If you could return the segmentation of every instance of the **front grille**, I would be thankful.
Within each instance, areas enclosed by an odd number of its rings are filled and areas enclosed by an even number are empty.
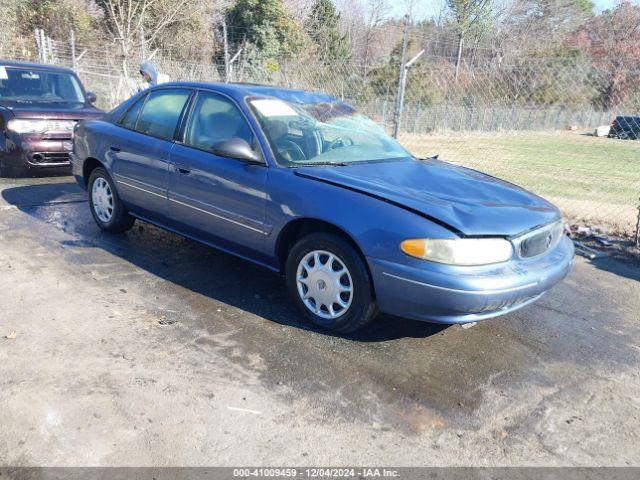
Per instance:
[[[38,153],[33,153],[31,156],[32,163],[36,164],[47,165],[47,164],[51,165],[70,164],[70,159],[69,152],[40,152]]]
[[[514,240],[521,258],[531,258],[542,254],[555,246],[562,237],[564,230],[563,226],[561,222],[556,223],[542,227],[526,234]]]

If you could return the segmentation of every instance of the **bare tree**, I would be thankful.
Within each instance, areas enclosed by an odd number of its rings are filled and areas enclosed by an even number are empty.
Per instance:
[[[386,0],[367,0],[365,25],[363,39],[364,46],[363,57],[363,73],[366,77],[370,65],[374,42],[379,29],[383,24],[388,16],[390,8]]]
[[[103,0],[106,13],[106,26],[108,31],[119,44],[123,58],[122,64],[123,72],[127,76],[127,62],[136,46],[139,45],[144,48],[152,43],[175,19],[190,0],[177,0],[170,2],[163,2],[163,15],[152,17],[156,20],[150,24],[149,20],[151,11],[160,4],[160,0]]]
[[[455,82],[458,80],[464,40],[471,32],[475,31],[476,33],[487,26],[490,15],[491,7],[491,0],[447,0],[448,6],[452,14],[457,34],[457,51],[455,67]]]
[[[507,63],[512,63],[516,60],[532,53],[557,48],[562,49],[564,40],[593,16],[592,10],[580,0],[495,0],[492,8],[493,22],[493,29],[489,46],[493,53],[493,59]]]

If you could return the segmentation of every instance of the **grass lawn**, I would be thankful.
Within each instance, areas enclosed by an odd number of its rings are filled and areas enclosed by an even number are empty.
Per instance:
[[[404,135],[399,140],[416,155],[423,156],[438,154],[442,160],[467,166],[516,183],[554,201],[569,218],[582,223],[589,222],[595,226],[608,227],[629,231],[635,224],[640,194],[640,141],[626,141],[593,137],[574,131],[545,133],[534,132],[449,135]]]

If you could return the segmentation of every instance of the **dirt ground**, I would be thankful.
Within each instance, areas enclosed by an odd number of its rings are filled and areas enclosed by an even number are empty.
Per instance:
[[[467,328],[440,326],[383,316],[364,331],[349,337],[332,336],[305,326],[288,301],[281,278],[242,261],[140,222],[127,234],[115,237],[100,232],[92,221],[84,195],[66,176],[52,179],[0,181],[0,464],[29,466],[336,465],[640,465],[640,270],[607,257],[590,262],[578,257],[569,277],[535,304],[516,313]]]

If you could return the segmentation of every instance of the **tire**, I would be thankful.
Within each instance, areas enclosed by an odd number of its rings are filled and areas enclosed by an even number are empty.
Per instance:
[[[373,285],[368,269],[361,255],[347,242],[337,235],[322,233],[313,233],[302,238],[290,249],[285,268],[287,288],[295,304],[309,322],[324,329],[342,333],[351,333],[363,327],[372,321],[378,313],[373,291]],[[338,298],[342,303],[334,302],[330,308],[324,303],[329,303]],[[298,282],[299,277],[306,278],[308,282]],[[341,287],[335,287],[337,281]],[[331,270],[327,267],[331,262]],[[305,300],[304,295],[310,295]]]
[[[135,222],[135,218],[129,214],[119,198],[118,194],[113,181],[107,172],[104,168],[96,168],[91,173],[88,184],[88,192],[89,204],[92,215],[98,227],[107,232],[112,233],[121,233],[130,229]]]

